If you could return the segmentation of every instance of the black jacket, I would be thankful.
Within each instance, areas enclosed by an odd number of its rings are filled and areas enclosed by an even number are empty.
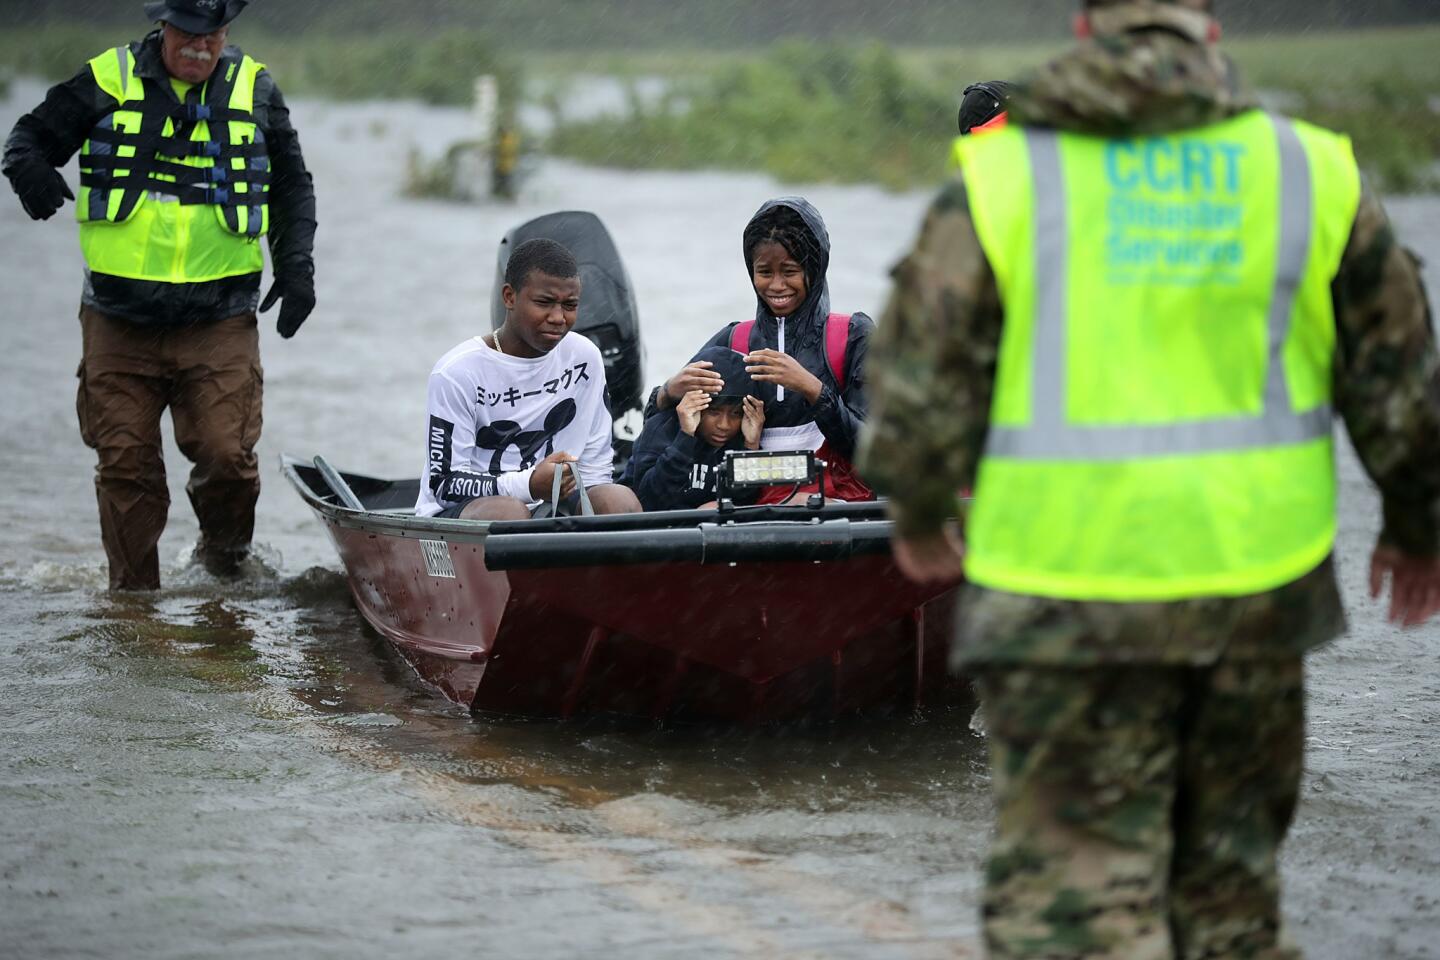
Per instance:
[[[620,482],[633,489],[645,510],[691,509],[717,499],[718,470],[728,450],[744,449],[743,429],[721,448],[714,447],[700,437],[688,435],[681,431],[677,411],[672,408],[655,413],[647,419]],[[725,382],[724,398],[735,402],[746,395],[760,396],[759,385],[745,371],[743,358],[727,347],[706,347],[694,359],[708,361]],[[758,498],[758,490],[749,490],[731,497],[737,504],[749,504]]]
[[[836,453],[853,461],[868,407],[865,384],[865,362],[874,322],[864,312],[851,315],[843,373],[846,386],[841,390],[832,373],[825,351],[825,327],[830,308],[826,276],[830,245],[826,228],[818,212],[808,201],[793,196],[766,202],[751,221],[777,206],[788,207],[800,215],[814,241],[815,262],[806,261],[808,293],[806,299],[785,322],[785,351],[822,382],[821,394],[814,406],[790,390],[779,402],[773,384],[756,384],[756,395],[765,401],[766,428],[802,426],[814,422]],[[778,349],[780,324],[757,294],[757,306],[750,338],[750,350]],[[726,325],[707,341],[704,347],[728,346],[737,321]],[[658,410],[653,392],[645,410],[647,419]],[[747,255],[746,274],[751,273]]]
[[[632,488],[646,511],[681,509],[692,509],[717,499],[718,470],[727,450],[744,449],[743,435],[737,434],[724,448],[716,448],[697,436],[687,435],[680,430],[678,418],[672,409],[657,413],[647,420],[620,483]],[[755,490],[732,498],[739,504],[752,503],[758,494]]]
[[[312,182],[283,97],[268,72],[262,71],[255,82],[254,118],[265,136],[272,168],[269,242],[276,276],[313,278],[313,244],[316,225],[316,206]],[[262,275],[257,273],[194,284],[176,284],[126,279],[87,271],[83,301],[98,311],[137,323],[167,325],[213,321],[255,310]],[[56,168],[63,167],[83,144],[98,121],[115,109],[116,101],[99,87],[88,64],[74,78],[49,89],[44,102],[17,122],[5,144],[2,170],[11,180],[24,165],[39,162]],[[129,45],[139,74],[168,96],[175,96],[161,53],[159,31]],[[231,46],[224,54],[238,56],[240,52]]]

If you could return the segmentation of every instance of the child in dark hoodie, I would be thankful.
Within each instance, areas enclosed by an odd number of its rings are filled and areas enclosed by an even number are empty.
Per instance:
[[[673,409],[660,411],[647,419],[621,483],[633,489],[645,510],[694,509],[716,502],[718,470],[727,450],[758,449],[764,422],[764,403],[757,398],[742,355],[726,347],[713,346],[703,349],[692,362],[704,362],[724,377],[724,393],[712,394],[698,389],[687,392]],[[735,499],[742,503],[755,498],[753,494]]]

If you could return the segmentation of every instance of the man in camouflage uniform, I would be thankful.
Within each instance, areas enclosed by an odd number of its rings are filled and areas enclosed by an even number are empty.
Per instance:
[[[954,666],[977,677],[988,727],[998,827],[987,868],[983,912],[987,947],[995,957],[1295,958],[1280,931],[1277,856],[1297,801],[1303,750],[1302,654],[1339,636],[1345,626],[1331,557],[1278,589],[1254,595],[1130,603],[1029,596],[969,585],[960,612]],[[1005,315],[996,276],[979,239],[965,185],[957,179],[946,186],[928,212],[915,248],[895,269],[896,290],[871,347],[872,409],[860,461],[866,480],[891,497],[898,562],[917,580],[959,575],[962,549],[953,527],[957,489],[973,487],[987,442]],[[1332,288],[1335,320],[1334,404],[1383,500],[1384,524],[1370,564],[1373,595],[1391,582],[1390,619],[1411,626],[1440,610],[1440,363],[1416,260],[1397,242],[1378,199],[1365,189]],[[1114,138],[1141,137],[1207,127],[1256,108],[1219,50],[1208,0],[1089,0],[1077,22],[1082,44],[1020,83],[1010,104],[1012,124]]]

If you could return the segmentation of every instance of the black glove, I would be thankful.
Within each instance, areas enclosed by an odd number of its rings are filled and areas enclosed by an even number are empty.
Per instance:
[[[292,338],[316,306],[313,278],[307,276],[277,277],[259,308],[260,313],[267,312],[279,299],[283,300],[276,328],[282,338]]]
[[[62,207],[65,199],[74,200],[74,196],[65,180],[57,170],[42,161],[34,161],[23,166],[12,178],[12,185],[26,212],[33,220],[47,220]]]

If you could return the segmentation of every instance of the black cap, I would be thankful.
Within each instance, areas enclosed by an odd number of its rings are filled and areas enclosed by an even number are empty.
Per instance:
[[[972,84],[964,90],[958,118],[960,134],[968,134],[973,128],[983,125],[1005,111],[1010,95],[1011,84],[1004,81],[985,81]]]
[[[166,22],[187,33],[201,35],[215,32],[235,19],[247,5],[250,0],[158,0],[145,4],[144,12],[149,20]]]

